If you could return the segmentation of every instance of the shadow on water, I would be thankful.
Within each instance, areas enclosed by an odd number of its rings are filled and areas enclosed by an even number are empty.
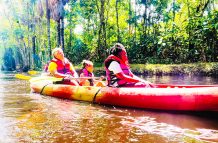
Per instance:
[[[207,112],[185,112],[145,110],[129,108],[125,108],[92,104],[85,102],[72,101],[43,96],[36,94],[30,92],[28,81],[18,80],[13,78],[13,73],[7,73],[0,76],[1,85],[0,86],[1,91],[0,102],[0,120],[1,128],[0,142],[36,142],[79,143],[93,143],[115,143],[113,142],[122,143],[142,143],[150,142],[155,143],[177,143],[181,142],[190,143],[218,142],[218,126],[217,122],[218,116],[213,113]],[[184,83],[188,84],[189,82],[183,80],[191,80],[187,77],[180,78],[160,77],[148,77],[153,83]],[[214,84],[218,81],[206,78],[199,81],[202,84]]]

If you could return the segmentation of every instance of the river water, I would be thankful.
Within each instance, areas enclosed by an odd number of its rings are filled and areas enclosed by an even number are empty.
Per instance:
[[[218,113],[200,112],[196,113],[172,112],[157,111],[123,108],[119,108],[111,106],[105,106],[84,102],[72,101],[43,96],[31,92],[30,90],[28,81],[15,79],[13,73],[1,73],[0,78],[0,143],[83,143],[207,143],[218,142]],[[218,84],[218,79],[207,77],[169,77],[171,76],[157,77],[152,77],[145,78],[154,83],[196,84]]]

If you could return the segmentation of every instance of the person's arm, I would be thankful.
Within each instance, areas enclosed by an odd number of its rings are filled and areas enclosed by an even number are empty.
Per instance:
[[[149,83],[152,84],[150,82],[143,79],[139,77],[132,73],[132,71],[130,71],[130,76],[134,78],[134,79],[138,79],[140,83],[141,82],[145,83]]]
[[[115,74],[119,79],[123,79],[127,82],[140,82],[140,80],[134,77],[133,77],[126,75],[122,72]]]
[[[130,76],[133,77],[134,75],[130,69]]]
[[[68,77],[68,75],[62,74],[57,71],[57,64],[53,62],[50,62],[49,66],[48,67],[48,72],[55,77],[59,78],[63,78]]]
[[[114,73],[117,78],[125,80],[127,82],[139,82],[140,80],[136,78],[135,79],[133,75],[133,78],[130,73],[130,77],[129,75],[125,75],[122,70],[118,62],[114,61],[112,62],[110,63],[112,64],[110,64],[108,69]]]
[[[79,82],[80,85],[84,85],[86,83],[86,79],[85,78],[83,79],[81,78]],[[86,76],[82,73],[81,72],[80,77],[84,77]]]
[[[150,83],[150,82],[143,79],[137,76],[130,71],[130,76],[134,78],[134,79],[138,79],[140,82],[149,83]]]
[[[77,77],[75,78],[79,77],[76,71],[71,63],[70,64],[70,70],[73,75],[73,77]]]

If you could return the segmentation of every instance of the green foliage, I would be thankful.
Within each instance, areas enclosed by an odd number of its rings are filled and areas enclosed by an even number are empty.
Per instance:
[[[75,39],[74,44],[75,42],[75,44],[72,49],[70,48],[66,49],[66,55],[73,63],[77,64],[82,63],[80,62],[84,59],[89,59],[90,55],[90,52],[86,44],[81,41],[81,39]]]
[[[0,37],[1,41],[5,41],[8,40],[8,35],[9,37],[8,31],[6,29],[2,29],[4,30],[0,31]]]
[[[24,38],[24,30],[19,28],[20,29],[15,29],[14,32],[15,38],[16,36],[19,40],[20,39]]]
[[[218,62],[218,13],[215,1],[187,0],[138,0],[134,1],[130,0],[109,0],[93,1],[81,0],[79,1],[73,0],[68,2],[65,11],[65,28],[65,48],[66,56],[75,64],[79,64],[84,59],[89,59],[95,62],[103,63],[104,59],[107,55],[107,50],[119,40],[126,47],[130,63],[139,63],[143,64],[148,63],[170,64],[200,62]],[[31,63],[36,56],[38,60],[42,60],[42,65],[50,59],[48,46],[47,23],[45,5],[41,0],[42,7],[39,3],[39,0],[16,0],[12,1],[5,1],[5,6],[10,10],[0,14],[0,16],[4,16],[0,25],[0,38],[1,48],[12,48],[14,52],[14,57],[17,58],[17,63],[21,68],[25,66],[39,67],[41,63]],[[51,48],[57,47],[57,22],[51,19],[50,30]],[[36,38],[35,47],[33,48],[34,43],[31,39],[35,36]],[[37,55],[32,55],[34,48]],[[58,11],[54,6],[52,11]],[[83,27],[79,30],[74,30],[78,27]]]

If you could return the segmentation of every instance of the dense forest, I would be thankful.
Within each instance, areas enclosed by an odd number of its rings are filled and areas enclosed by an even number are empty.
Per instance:
[[[130,63],[146,64],[144,63],[173,64],[200,62],[218,62],[218,3],[214,0],[0,0],[0,36],[1,70],[18,70],[39,69],[51,58],[51,50],[56,47],[62,47],[67,57],[71,60],[73,64],[79,64],[84,59],[88,59],[100,64],[102,63],[108,54],[107,50],[117,42],[122,43],[127,49]]]

